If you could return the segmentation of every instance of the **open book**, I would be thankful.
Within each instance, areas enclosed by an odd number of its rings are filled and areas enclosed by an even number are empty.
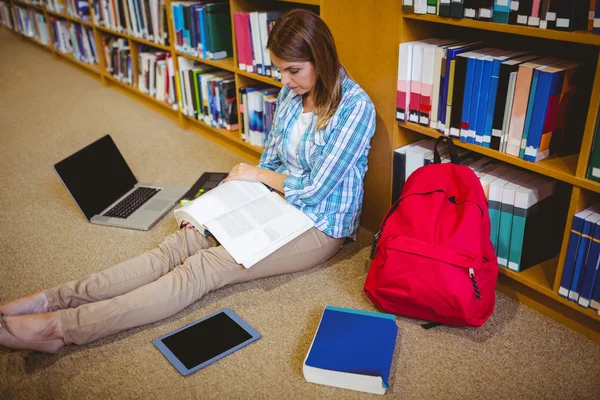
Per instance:
[[[178,209],[174,212],[177,223],[181,226],[183,221],[190,221],[200,233],[205,234],[208,230],[238,263],[248,268],[294,239],[314,226],[314,222],[307,216],[288,203],[276,192],[272,192],[262,183],[239,181],[230,181],[222,184],[211,190],[184,207]]]

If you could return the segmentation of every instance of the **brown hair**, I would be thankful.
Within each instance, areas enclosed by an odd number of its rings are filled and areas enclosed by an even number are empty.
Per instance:
[[[301,9],[292,9],[284,13],[276,22],[269,36],[266,47],[280,59],[290,62],[302,62],[309,61],[314,65],[318,73],[318,77],[314,90],[315,113],[317,117],[316,130],[323,129],[334,114],[341,100],[342,77],[340,71],[341,66],[333,36],[325,22],[317,15],[307,10]]]

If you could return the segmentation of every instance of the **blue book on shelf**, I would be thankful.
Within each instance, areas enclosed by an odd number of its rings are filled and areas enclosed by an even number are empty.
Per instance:
[[[454,46],[446,50],[446,60],[444,76],[445,77],[441,99],[439,106],[438,119],[444,125],[446,120],[448,97],[448,93],[450,81],[450,71],[451,61],[455,60],[457,55],[465,52],[470,51],[475,48],[481,47],[481,42],[473,42]],[[446,130],[450,128],[446,126]]]
[[[595,308],[593,309],[599,310],[599,315],[600,313],[600,273],[596,273],[595,283],[593,289],[590,303],[590,307]]]
[[[466,77],[463,98],[463,104],[461,120],[460,133],[460,142],[467,142],[468,140],[469,121],[471,98],[471,94],[473,87],[473,82],[475,66],[475,56],[471,56],[473,57],[468,57],[467,66]]]
[[[590,250],[591,240],[591,236],[593,232],[594,225],[600,220],[600,214],[595,212],[586,218],[583,223],[583,227],[581,232],[581,236],[576,260],[568,298],[573,301],[577,302],[579,299],[582,278],[585,273],[585,265]]]
[[[539,75],[538,92],[541,91],[540,96],[536,95],[530,131],[525,145],[521,150],[524,154],[524,160],[532,162],[538,161],[538,157],[545,125],[548,113],[553,111],[547,109],[551,107],[550,100],[554,96],[560,96],[562,88],[565,71],[553,67],[550,72],[545,70],[540,70]]]
[[[207,58],[208,46],[208,32],[206,20],[206,11],[205,7],[201,7],[199,11],[199,20],[200,40],[202,44],[202,53],[200,56],[203,58]]]
[[[535,103],[537,100],[541,101],[543,96],[537,96],[538,91],[539,79],[539,70],[535,69],[533,76],[527,105],[525,122],[524,127],[519,155],[520,158],[524,158],[525,147],[522,143],[526,143],[531,128],[531,124]],[[544,88],[540,88],[540,92],[542,92]]]
[[[398,329],[394,315],[346,308],[335,307],[327,305],[324,310],[318,328],[303,365],[303,372],[305,379],[309,382],[378,394],[384,394],[387,389]]]
[[[490,57],[483,60],[483,67],[481,89],[477,119],[475,130],[475,143],[483,146],[484,128],[487,112],[488,99],[490,91],[491,78],[492,70],[492,66],[494,59]]]
[[[479,100],[481,93],[482,80],[483,68],[483,59],[478,57],[475,61],[475,69],[473,81],[473,89],[471,93],[471,101],[470,106],[471,108],[469,116],[469,126],[468,143],[475,143],[475,131],[477,120],[478,113],[479,109]]]
[[[577,257],[583,225],[583,221],[593,212],[591,207],[576,214],[573,218],[571,231],[570,233],[568,245],[559,290],[559,295],[568,299],[568,296]]]
[[[591,245],[589,254],[586,262],[585,271],[582,281],[580,295],[578,301],[580,305],[587,308],[590,304],[596,279],[599,264],[600,254],[600,223],[596,223],[591,240]]]
[[[511,0],[495,0],[494,2],[492,18],[492,22],[508,24],[509,20],[509,16],[511,8]]]
[[[490,147],[494,114],[496,103],[496,98],[498,90],[498,86],[500,70],[500,66],[505,59],[495,58],[492,65],[490,80],[490,84],[488,100],[486,108],[485,119],[483,131],[483,146],[488,148]]]

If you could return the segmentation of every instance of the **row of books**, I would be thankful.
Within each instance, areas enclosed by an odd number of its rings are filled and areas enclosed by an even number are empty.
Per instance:
[[[78,24],[70,24],[69,29],[73,50],[73,54],[76,59],[82,62],[90,64],[98,64],[98,58],[94,36],[93,31],[91,28]]]
[[[44,0],[44,5],[46,9],[57,13],[63,13],[65,10],[65,0]]]
[[[0,1],[0,24],[10,29],[13,29],[12,19],[11,8],[8,3],[4,2],[5,1]]]
[[[69,16],[79,19],[83,21],[90,21],[91,17],[90,16],[90,11],[89,4],[87,0],[67,0],[67,12]]]
[[[193,2],[171,2],[175,32],[175,50],[197,57],[208,59],[220,59],[233,57],[230,5],[227,1],[214,2],[197,1]]]
[[[397,100],[397,120],[408,121],[432,127],[449,136],[471,143],[494,149],[533,162],[541,161],[552,153],[563,155],[577,152],[585,122],[585,95],[583,77],[583,66],[577,62],[542,56],[525,51],[514,51],[484,47],[483,42],[461,42],[443,39],[428,39],[423,41],[407,42],[400,45]]]
[[[587,178],[593,180],[600,182],[600,116],[597,115],[596,120],[594,135],[593,143],[587,170]]]
[[[263,147],[265,146],[266,139],[270,131],[275,112],[277,102],[278,88],[268,87],[264,85],[258,85],[240,88],[238,97],[240,105],[239,109],[242,139],[256,146]]]
[[[34,39],[40,43],[46,45],[50,45],[50,39],[48,33],[48,28],[44,14],[36,10],[17,6],[12,8],[13,18],[12,18],[15,22],[15,28],[21,33],[26,36]]]
[[[138,38],[142,38],[155,43],[163,45],[169,45],[168,24],[167,20],[165,0],[93,0],[94,14],[94,23],[101,26],[104,26],[115,31],[125,33]]]
[[[569,31],[586,30],[596,33],[600,33],[600,0],[438,0],[422,0],[402,0],[402,8],[405,13],[430,14],[461,19],[474,19],[496,23],[531,26],[546,29],[552,29]]]
[[[138,89],[160,101],[176,107],[177,103],[175,80],[175,71],[172,57],[169,52],[159,51],[153,49],[148,46],[142,46],[138,55]]]
[[[560,248],[562,230],[558,220],[555,216],[557,204],[556,195],[556,181],[463,149],[458,149],[460,164],[470,167],[479,178],[487,200],[491,225],[490,237],[498,258],[498,264],[517,273],[556,256]],[[426,139],[394,150],[393,163],[393,183],[392,190],[393,202],[399,198],[405,181],[416,169],[432,163],[435,140]],[[449,162],[446,146],[439,146],[442,162]]]
[[[131,51],[129,45],[128,40],[124,38],[119,38],[110,36],[106,36],[102,39],[104,55],[106,62],[106,71],[112,75],[116,79],[125,84],[133,86],[134,84],[134,74],[131,56]]]
[[[268,11],[264,12],[238,12],[234,14],[235,33],[236,39],[239,68],[246,71],[272,77],[279,81],[280,75],[276,67],[272,65],[270,54],[266,47],[269,34],[274,24],[281,14],[281,11]]]
[[[564,265],[559,291],[559,295],[577,303],[586,308],[591,307],[597,310],[600,316],[600,275],[598,271],[600,260],[600,204],[596,204],[576,214],[573,219]]]
[[[178,57],[179,72],[178,77],[180,83],[178,96],[180,109],[184,115],[201,121],[213,127],[233,131],[238,129],[238,123],[237,106],[234,74],[228,71],[220,70],[208,65],[183,57]]]

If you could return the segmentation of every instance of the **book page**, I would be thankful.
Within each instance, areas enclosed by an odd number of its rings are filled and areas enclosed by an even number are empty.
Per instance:
[[[210,220],[221,216],[260,197],[270,193],[267,187],[261,183],[241,181],[230,181],[221,184],[198,198],[191,203],[175,211],[175,216],[179,225],[183,219],[194,223],[198,228]]]
[[[307,230],[314,225],[313,221],[307,216],[288,203],[276,193],[270,193],[269,195],[260,197],[241,207],[210,221],[205,224],[207,228],[229,252],[236,261],[248,268]]]

